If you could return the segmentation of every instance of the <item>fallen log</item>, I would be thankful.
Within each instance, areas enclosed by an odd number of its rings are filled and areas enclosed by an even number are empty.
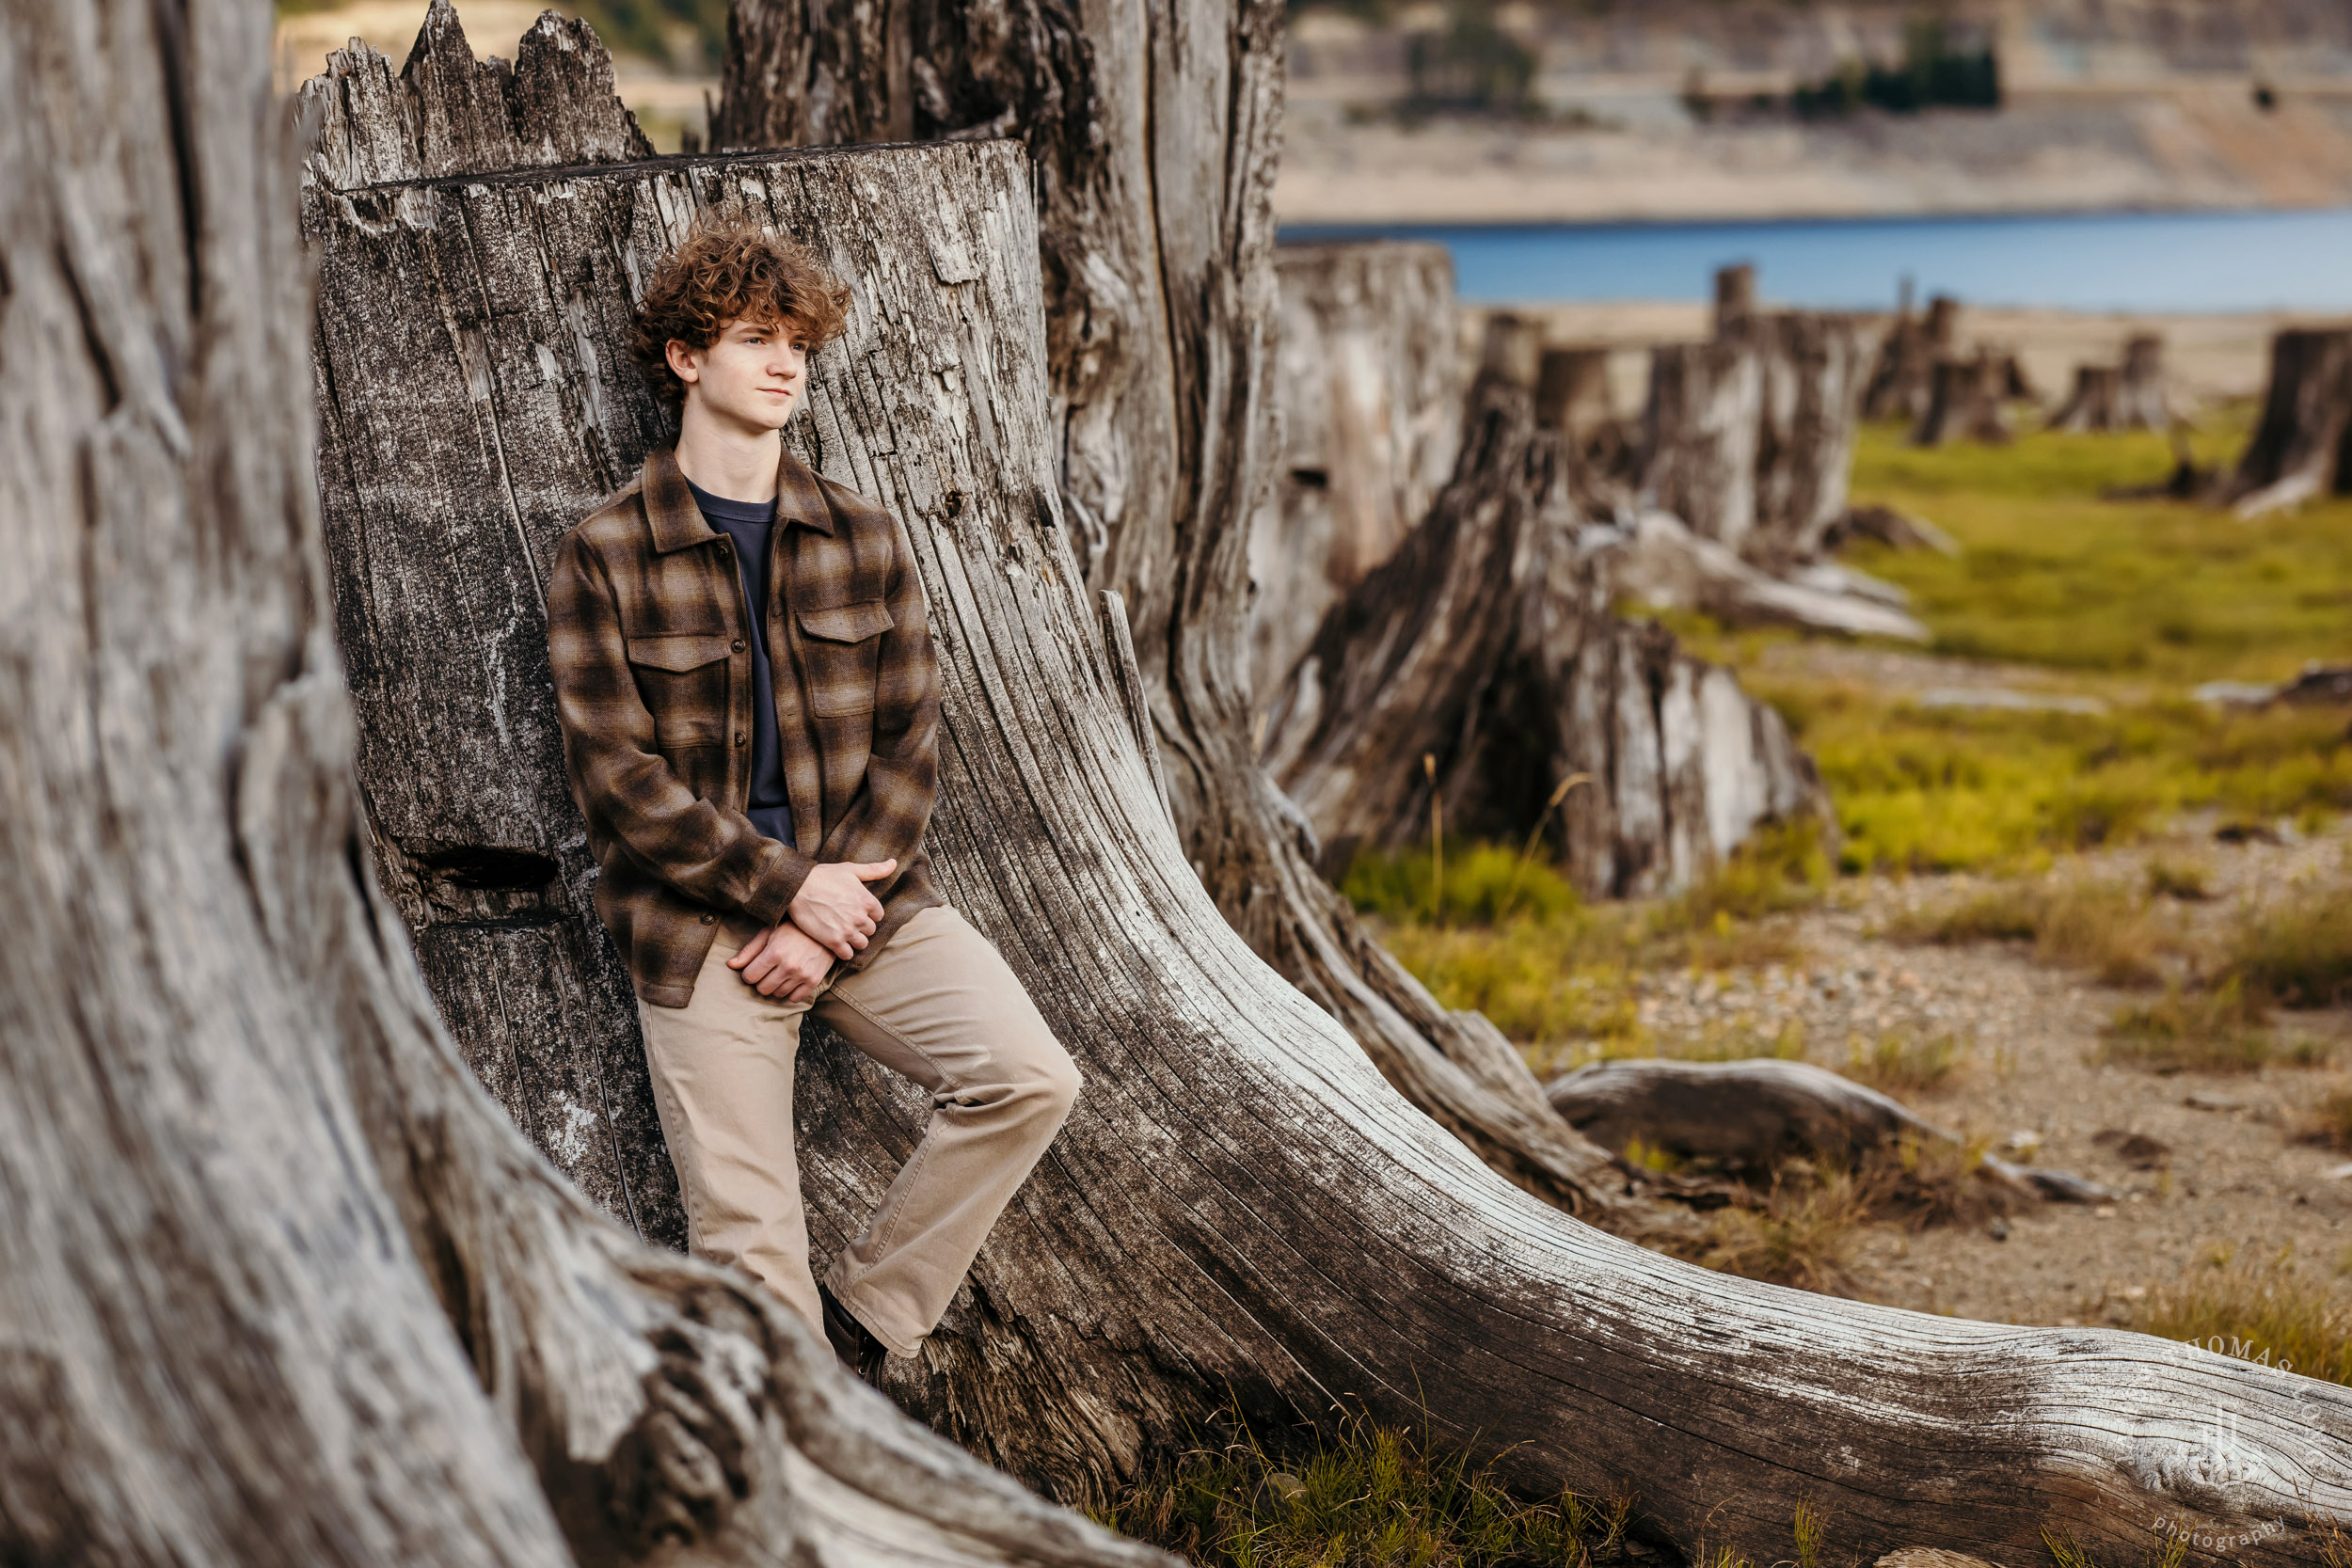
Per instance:
[[[1259,509],[1249,537],[1252,689],[1270,691],[1299,656],[1331,601],[1388,556],[1426,510],[1450,472],[1460,436],[1463,390],[1450,252],[1437,244],[1367,243],[1284,246],[1278,255],[1282,306],[1275,395],[1284,413],[1282,450],[1273,494]]]
[[[1813,1063],[1757,1057],[1708,1064],[1664,1059],[1621,1059],[1595,1063],[1555,1078],[1545,1089],[1552,1107],[1587,1136],[1620,1153],[1635,1139],[1684,1160],[1706,1160],[1742,1177],[1762,1177],[1790,1158],[1824,1159],[1842,1164],[1906,1138],[1948,1148],[1962,1148],[1963,1140],[1883,1093]],[[2120,1194],[2070,1173],[2023,1165],[1985,1154],[1978,1166],[1989,1179],[2014,1192],[2064,1202],[2113,1202]]]
[[[1816,562],[1773,576],[1757,569],[1723,546],[1696,536],[1668,513],[1649,512],[1639,515],[1618,539],[1592,546],[1598,572],[1613,596],[1659,610],[1693,608],[1731,626],[1786,626],[1849,636],[1875,636],[1925,644],[1932,639],[1927,627],[1904,611],[1901,590],[1831,562]]]
[[[2277,334],[2272,341],[2269,379],[2261,420],[2217,499],[2246,517],[2291,507],[2322,495],[2352,493],[2352,327],[2287,329]]]

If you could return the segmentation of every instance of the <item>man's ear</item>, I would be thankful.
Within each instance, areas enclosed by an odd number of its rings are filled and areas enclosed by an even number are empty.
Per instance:
[[[665,357],[671,371],[683,382],[691,385],[698,381],[700,372],[696,357],[699,351],[682,341],[672,338],[665,345]]]

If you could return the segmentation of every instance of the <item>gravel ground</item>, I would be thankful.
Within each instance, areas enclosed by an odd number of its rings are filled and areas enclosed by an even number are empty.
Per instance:
[[[1867,1227],[1857,1251],[1855,1275],[1869,1298],[1917,1309],[2019,1323],[2121,1323],[2149,1289],[2172,1283],[2221,1247],[2262,1259],[2289,1248],[2352,1291],[2336,1268],[2352,1263],[2352,1167],[2345,1153],[2293,1141],[2299,1109],[2352,1081],[2352,1017],[2342,1011],[2280,1014],[2280,1039],[2309,1038],[2330,1053],[2321,1067],[2273,1066],[2247,1074],[2161,1073],[2095,1061],[2101,1027],[2122,1005],[2147,997],[2033,963],[2022,944],[1984,943],[1947,948],[1897,942],[1881,934],[1900,912],[1939,908],[1990,883],[1957,878],[1857,879],[1842,884],[1829,907],[1792,917],[1803,956],[1797,964],[1735,974],[1655,976],[1644,986],[1642,1016],[1665,1045],[1800,1027],[1811,1060],[1842,1067],[1853,1037],[1954,1036],[1963,1064],[1934,1090],[1899,1093],[1924,1115],[1965,1135],[1989,1134],[1998,1151],[2090,1177],[2122,1195],[2112,1206],[2038,1205],[1995,1227],[1942,1228],[1914,1235],[1893,1226]],[[2089,856],[2054,873],[2143,880],[2150,858],[2192,859],[2208,867],[2214,897],[2175,911],[2186,935],[2211,941],[2261,903],[2312,885],[2352,889],[2352,839],[2340,834],[2296,844],[2225,846],[2193,835],[2137,849]]]

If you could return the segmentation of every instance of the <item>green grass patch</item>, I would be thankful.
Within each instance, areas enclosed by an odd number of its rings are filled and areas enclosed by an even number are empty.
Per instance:
[[[1592,1055],[1652,1054],[1652,1043],[1640,1021],[1635,982],[1645,973],[1692,968],[1713,970],[1794,962],[1801,957],[1785,924],[1765,917],[1809,906],[1822,896],[1832,873],[1818,823],[1768,826],[1730,862],[1681,895],[1642,903],[1586,906],[1553,866],[1507,846],[1473,846],[1448,855],[1439,876],[1428,851],[1359,854],[1343,880],[1342,891],[1375,923],[1385,946],[1449,1008],[1482,1011],[1545,1072]],[[1716,1038],[1688,1042],[1682,1053],[1703,1059],[1802,1054],[1803,1040],[1789,1036],[1759,1037],[1735,1030]]]
[[[2179,698],[2145,702],[2097,714],[1931,708],[1847,683],[1806,683],[1777,673],[1750,683],[1788,719],[1799,743],[1812,753],[1830,789],[1842,831],[1841,869],[1926,872],[2032,869],[2057,853],[2143,840],[2180,810],[2212,806],[2232,816],[2265,822],[2286,816],[2315,822],[2352,807],[2352,743],[2342,712],[2306,709],[2226,713]]]
[[[2107,499],[2111,490],[2158,482],[2173,466],[2164,435],[2030,435],[2006,447],[1911,448],[1896,426],[1866,429],[1857,451],[1851,486],[1858,500],[1885,503],[1930,517],[1964,546],[1961,557],[1858,548],[1850,561],[1909,589],[1940,653],[2084,671],[2142,673],[2183,686],[2214,678],[2282,679],[2308,658],[2343,657],[2352,611],[2352,499],[2331,499],[2249,523],[2190,500]],[[2252,408],[2226,409],[2192,437],[2201,462],[2228,463],[2244,446]]]
[[[1963,1049],[1957,1037],[1948,1033],[1925,1038],[1893,1032],[1867,1042],[1858,1036],[1850,1040],[1847,1064],[1839,1070],[1847,1077],[1898,1098],[1913,1093],[1931,1093],[1946,1087],[1963,1061]]]

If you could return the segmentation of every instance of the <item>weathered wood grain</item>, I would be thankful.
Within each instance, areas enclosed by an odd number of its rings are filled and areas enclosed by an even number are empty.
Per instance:
[[[840,1370],[823,1338],[758,1290],[627,1237],[532,1151],[440,1030],[394,911],[373,893],[354,791],[353,718],[331,632],[311,442],[310,277],[298,228],[288,118],[270,89],[267,4],[8,3],[0,22],[0,867],[11,893],[0,935],[0,1562],[73,1568],[484,1565],[1050,1563],[1169,1568],[1169,1560],[1048,1505],[902,1418]],[[451,900],[486,920],[519,898],[512,869],[438,863]],[[486,785],[469,792],[467,831],[494,816]],[[534,914],[504,928],[537,941],[558,927]]]
[[[1278,258],[1281,307],[1274,394],[1283,415],[1283,444],[1274,485],[1252,521],[1249,546],[1252,689],[1262,705],[1304,650],[1331,602],[1387,557],[1423,515],[1451,473],[1461,433],[1463,390],[1451,254],[1441,245],[1427,243],[1365,242],[1283,246]]]

